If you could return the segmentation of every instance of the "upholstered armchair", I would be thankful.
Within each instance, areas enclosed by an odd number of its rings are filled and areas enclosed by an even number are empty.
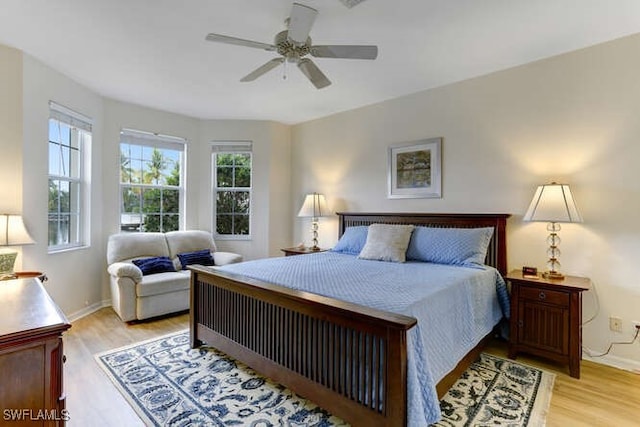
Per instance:
[[[128,232],[111,235],[108,240],[107,259],[113,309],[123,321],[139,320],[189,309],[190,270],[186,269],[186,264],[223,265],[242,261],[242,256],[238,254],[218,251],[213,238],[210,232],[198,230],[188,230],[163,233]]]

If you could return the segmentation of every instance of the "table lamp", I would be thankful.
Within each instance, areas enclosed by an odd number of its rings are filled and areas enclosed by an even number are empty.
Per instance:
[[[314,192],[314,193],[306,195],[304,202],[298,214],[298,217],[312,217],[312,226],[313,244],[310,250],[316,251],[320,250],[318,243],[318,218],[320,217],[327,216],[329,213],[324,195],[320,194]]]
[[[548,222],[547,229],[550,233],[547,239],[549,246],[547,253],[549,258],[547,263],[549,270],[543,275],[548,278],[561,280],[564,279],[564,275],[559,272],[560,264],[558,260],[560,253],[558,247],[560,243],[560,239],[558,233],[561,229],[560,223],[575,223],[582,222],[582,218],[578,211],[572,194],[568,185],[554,183],[543,185],[538,187],[529,207],[523,219],[525,221]]]
[[[7,214],[0,214],[0,246],[8,248],[0,248],[0,278],[13,276],[14,272],[14,265],[18,252],[7,247],[17,246],[35,243],[26,229],[21,215]]]

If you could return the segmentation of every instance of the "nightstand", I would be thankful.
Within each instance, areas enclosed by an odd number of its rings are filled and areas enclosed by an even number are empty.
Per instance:
[[[514,270],[504,278],[511,284],[511,312],[509,356],[512,360],[521,352],[545,357],[569,365],[570,376],[580,378],[580,368],[582,337],[582,292],[591,288],[591,279],[582,277],[567,276],[562,280],[547,279],[543,277],[535,278],[525,278],[520,270]]]
[[[281,251],[283,251],[285,255],[286,256],[301,255],[305,254],[318,253],[327,251],[327,249],[323,249],[321,248],[317,250],[314,250],[310,248],[305,247],[299,248],[301,247],[292,247],[290,248],[282,248]]]

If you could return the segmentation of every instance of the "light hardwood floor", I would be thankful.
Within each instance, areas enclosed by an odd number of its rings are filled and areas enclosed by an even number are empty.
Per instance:
[[[188,315],[184,314],[153,321],[129,325],[121,322],[111,308],[105,308],[75,322],[64,338],[65,353],[67,357],[65,368],[65,389],[67,396],[67,408],[70,414],[69,426],[142,426],[141,421],[94,360],[94,354],[188,328]],[[556,374],[556,378],[547,423],[551,427],[596,426],[618,427],[640,426],[640,375],[583,360],[580,380],[572,379],[564,367],[520,355],[517,361],[540,367]],[[495,340],[485,351],[506,358],[506,344]]]
[[[64,385],[67,398],[66,404],[70,417],[69,426],[124,427],[144,425],[130,406],[95,361],[94,354],[135,343],[188,328],[188,315],[184,314],[148,322],[142,322],[130,325],[122,322],[111,308],[105,308],[72,323],[71,329],[64,335],[64,349],[67,359],[64,368]]]
[[[547,420],[547,427],[573,427],[588,426],[611,427],[640,427],[640,375],[629,371],[622,370],[585,360],[581,361],[581,376],[579,380],[569,376],[568,367],[545,361],[540,358],[519,355],[516,360],[520,363],[532,365],[556,374],[552,397]],[[506,358],[508,353],[506,343],[494,341],[484,350],[489,353]]]

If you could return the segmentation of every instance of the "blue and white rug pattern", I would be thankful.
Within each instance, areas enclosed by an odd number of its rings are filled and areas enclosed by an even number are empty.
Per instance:
[[[260,376],[247,366],[212,348],[190,349],[188,331],[171,335],[99,354],[94,357],[145,423],[151,426],[249,426],[253,427],[294,426],[320,427],[346,425],[342,421],[282,386]]]
[[[434,426],[443,427],[503,426],[518,427],[522,426],[533,427],[544,426],[552,392],[555,375],[539,369],[509,360],[482,353],[479,360],[473,363],[461,376],[440,401],[442,419]]]
[[[279,426],[312,427],[343,426],[348,424],[282,386],[261,376],[245,365],[210,347],[191,349],[189,345],[189,333],[181,332],[101,353],[95,356],[98,363],[147,426],[230,426],[271,427]],[[544,426],[555,375],[535,368],[483,353],[480,359],[467,369],[440,402],[443,418],[436,426],[443,427],[497,426]]]

